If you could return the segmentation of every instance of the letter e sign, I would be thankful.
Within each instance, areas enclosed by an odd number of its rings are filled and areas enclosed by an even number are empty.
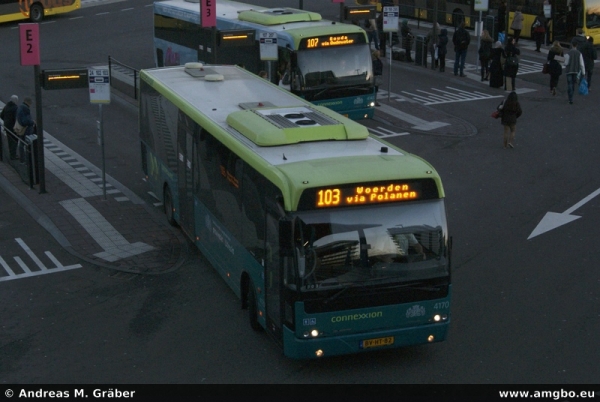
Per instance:
[[[33,65],[40,65],[40,57],[39,24],[35,23],[23,23],[19,24],[20,36],[20,48],[21,64],[22,66]]]
[[[216,27],[216,0],[200,0],[200,4],[201,26],[204,27]]]

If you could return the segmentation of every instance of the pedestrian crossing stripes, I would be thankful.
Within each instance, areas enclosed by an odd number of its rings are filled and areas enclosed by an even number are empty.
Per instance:
[[[13,256],[12,259],[17,263],[11,267],[7,261],[0,255],[0,282],[31,277],[65,271],[79,268],[83,268],[81,264],[64,265],[49,251],[44,252],[45,256],[49,259],[53,266],[47,266],[31,249],[21,238],[15,238],[15,240],[23,251],[25,252],[26,256]],[[26,260],[29,261],[30,265],[27,264]]]
[[[544,62],[541,62],[527,59],[519,58],[519,66],[517,76],[522,75],[534,73],[541,73]],[[470,73],[477,74],[480,78],[480,66],[476,64],[465,63],[464,67],[464,71]],[[446,71],[452,73],[454,64],[454,61],[448,59],[447,61]]]
[[[380,126],[375,129],[376,128],[369,128],[369,131],[380,138],[387,138],[401,136],[408,135],[411,133],[407,132],[404,132],[398,133],[390,130]]]
[[[416,102],[425,105],[431,105],[480,100],[498,98],[503,98],[505,94],[499,95],[488,94],[478,91],[468,91],[453,87],[447,86],[442,89],[433,88],[427,89],[417,89],[410,91],[401,91],[401,94],[390,93],[389,96],[391,100],[402,102],[409,101]],[[388,93],[384,90],[380,90],[380,99],[384,99],[388,97]]]
[[[406,94],[423,105],[429,105],[449,103],[469,101],[497,98],[501,98],[505,95],[492,95],[477,91],[469,91],[447,86],[444,90],[435,88],[428,91],[424,90],[416,90],[412,92],[402,91],[403,94]]]

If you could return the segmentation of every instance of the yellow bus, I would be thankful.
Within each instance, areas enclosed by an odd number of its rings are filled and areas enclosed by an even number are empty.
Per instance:
[[[23,20],[28,19],[32,22],[41,22],[46,16],[70,12],[81,8],[81,0],[2,0],[0,3],[0,23],[5,22]]]

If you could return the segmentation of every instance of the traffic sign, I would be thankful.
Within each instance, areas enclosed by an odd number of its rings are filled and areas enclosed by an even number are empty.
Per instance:
[[[216,0],[201,0],[200,5],[201,24],[203,28],[212,27],[216,26]]]
[[[35,23],[25,23],[23,24],[19,24],[20,38],[20,52],[21,64],[22,66],[33,65],[40,65],[40,55],[39,32],[39,24]]]
[[[384,6],[383,9],[383,32],[397,32],[399,24],[399,6]]]
[[[95,104],[106,104],[110,103],[110,76],[109,69],[104,67],[93,67],[88,69],[90,103]]]
[[[260,60],[278,60],[278,52],[277,37],[277,33],[261,32],[259,37],[260,49]]]

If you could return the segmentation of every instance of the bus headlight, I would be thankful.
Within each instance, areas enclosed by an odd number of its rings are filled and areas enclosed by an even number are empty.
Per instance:
[[[313,330],[303,332],[303,337],[305,338],[315,338],[322,334],[317,330],[319,329],[311,329]]]
[[[440,314],[436,314],[432,317],[432,321],[435,322],[439,322],[446,321],[448,318],[448,316],[444,314],[445,315]]]
[[[369,107],[375,107],[375,102],[370,102],[369,105]]]

